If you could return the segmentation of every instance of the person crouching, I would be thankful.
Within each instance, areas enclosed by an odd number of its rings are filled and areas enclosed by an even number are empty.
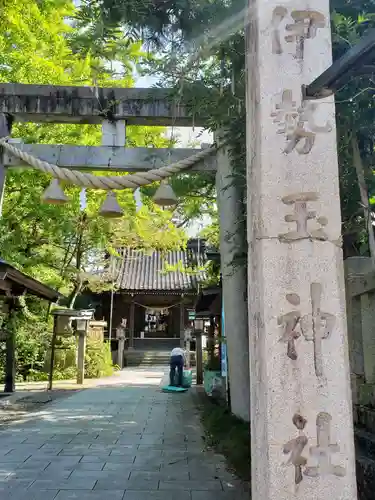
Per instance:
[[[180,347],[176,347],[171,351],[170,360],[170,386],[175,386],[176,367],[178,374],[178,381],[177,386],[182,387],[183,383],[183,370],[185,362],[185,353],[184,349]]]

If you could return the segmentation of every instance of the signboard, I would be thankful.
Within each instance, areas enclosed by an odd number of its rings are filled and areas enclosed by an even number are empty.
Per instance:
[[[196,315],[195,311],[188,311],[188,317],[189,321],[191,321],[195,320],[196,316]]]
[[[228,376],[227,363],[227,346],[225,336],[225,324],[224,305],[224,301],[222,301],[222,315],[221,334],[222,338],[221,347],[221,374],[224,378]]]

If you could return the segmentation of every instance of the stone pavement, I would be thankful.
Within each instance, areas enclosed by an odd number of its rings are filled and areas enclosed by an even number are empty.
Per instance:
[[[73,499],[88,500],[166,500],[243,500],[249,498],[240,482],[226,471],[223,458],[210,451],[203,451],[202,431],[191,393],[177,394],[165,394],[160,391],[161,380],[164,375],[164,368],[144,370],[125,370],[114,379],[103,379],[98,387],[78,392],[67,398],[56,402],[31,417],[27,422],[10,425],[0,431],[0,500],[69,500]]]

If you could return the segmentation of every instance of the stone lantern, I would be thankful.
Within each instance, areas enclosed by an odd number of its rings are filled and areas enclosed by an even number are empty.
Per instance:
[[[49,389],[52,389],[54,359],[56,340],[56,336],[64,336],[77,335],[78,339],[77,368],[77,384],[83,384],[84,378],[84,365],[87,330],[88,332],[89,321],[93,318],[94,310],[79,310],[58,308],[53,310],[51,314],[54,316],[54,327],[51,350],[51,358],[49,380]],[[73,321],[75,322],[73,327]]]

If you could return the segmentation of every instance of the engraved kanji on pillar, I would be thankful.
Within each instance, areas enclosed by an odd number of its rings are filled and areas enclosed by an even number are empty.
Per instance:
[[[291,360],[296,360],[298,356],[297,353],[295,342],[301,335],[301,333],[297,328],[299,324],[301,317],[301,310],[296,309],[289,312],[278,317],[278,325],[283,328],[283,334],[280,340],[287,343],[287,355]],[[300,302],[300,295],[293,293],[289,293],[291,294],[286,294],[286,299],[291,305],[295,306],[299,306]]]
[[[272,53],[276,54],[280,54],[284,53],[282,39],[280,32],[282,28],[284,31],[284,39],[285,43],[295,43],[296,47],[295,54],[296,59],[301,61],[304,59],[305,39],[314,39],[317,35],[319,29],[326,27],[326,17],[320,12],[312,10],[292,10],[289,17],[292,22],[288,24],[287,19],[290,12],[284,7],[278,6],[273,10],[272,21]]]
[[[301,455],[303,451],[308,442],[308,437],[304,434],[303,430],[306,426],[307,420],[299,414],[295,414],[292,419],[294,426],[298,429],[299,433],[298,437],[292,439],[283,445],[283,454],[290,454],[289,458],[286,465],[292,464],[295,468],[295,484],[299,484],[303,479],[302,471],[302,467],[307,464],[307,459]]]
[[[331,461],[331,454],[340,452],[340,447],[336,444],[331,444],[331,424],[332,418],[330,414],[325,412],[320,412],[317,416],[316,424],[317,430],[317,446],[311,447],[310,450],[310,455],[316,458],[317,462],[317,466],[308,466],[304,471],[304,475],[310,477],[333,475],[340,477],[344,477],[346,474],[346,468],[340,465],[333,465]]]
[[[296,222],[296,229],[297,230],[278,235],[281,242],[288,242],[306,239],[312,239],[324,241],[328,240],[328,235],[323,229],[328,223],[328,219],[324,216],[320,216],[318,217],[316,212],[307,209],[307,203],[320,200],[317,192],[302,192],[289,195],[282,198],[282,202],[287,205],[294,205],[294,213],[285,215],[285,222]],[[308,220],[315,220],[321,227],[317,229],[308,230]]]
[[[312,312],[303,316],[300,321],[302,333],[304,337],[307,341],[312,341],[314,346],[314,362],[316,377],[323,377],[323,362],[322,341],[330,336],[334,328],[336,319],[334,315],[330,313],[321,310],[322,286],[320,283],[312,283],[310,289]]]
[[[283,330],[281,341],[287,343],[287,356],[294,361],[298,358],[296,346],[296,340],[301,336],[301,332],[306,341],[313,342],[314,350],[314,364],[316,376],[323,377],[323,356],[322,341],[330,336],[335,326],[335,316],[327,312],[321,310],[322,286],[320,283],[311,283],[310,287],[311,309],[311,313],[303,314],[298,306],[300,305],[300,296],[295,293],[289,293],[285,295],[286,299],[295,309],[279,316],[278,319],[278,324]]]
[[[311,101],[304,101],[298,106],[290,89],[286,89],[282,92],[281,101],[275,105],[275,109],[271,114],[274,123],[278,125],[277,133],[285,135],[287,143],[283,153],[288,154],[295,150],[300,154],[306,154],[310,153],[315,143],[317,134],[332,132],[332,126],[329,121],[322,125],[318,125],[315,120],[316,111],[318,110],[319,104]]]

